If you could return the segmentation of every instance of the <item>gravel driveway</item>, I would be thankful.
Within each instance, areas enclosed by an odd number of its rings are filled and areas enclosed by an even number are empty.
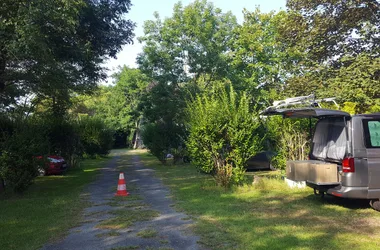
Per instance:
[[[60,241],[45,245],[42,249],[48,250],[59,249],[121,249],[141,249],[148,250],[159,249],[164,250],[175,249],[188,250],[204,249],[196,243],[200,239],[192,233],[190,229],[192,222],[187,215],[177,212],[173,209],[173,202],[170,197],[169,190],[154,175],[154,170],[145,167],[140,161],[138,155],[114,155],[95,181],[87,187],[83,196],[92,203],[84,212],[83,220],[78,227],[71,229],[67,236]],[[114,199],[120,167],[124,171],[127,184],[127,189],[130,194],[126,199]],[[132,214],[136,215],[132,225],[124,226],[115,225],[101,226],[105,222],[112,222],[113,218],[117,225],[118,218],[129,217]],[[144,220],[139,217],[139,213],[150,210],[156,214],[152,217]]]

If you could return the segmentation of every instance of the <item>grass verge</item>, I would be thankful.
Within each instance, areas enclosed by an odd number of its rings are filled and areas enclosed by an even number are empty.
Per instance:
[[[111,231],[109,232],[96,234],[95,236],[99,238],[106,237],[106,238],[109,237],[114,237],[119,236],[122,234],[116,231]]]
[[[137,237],[138,236],[142,238],[152,238],[156,237],[158,233],[157,232],[156,230],[152,229],[147,229],[143,230],[137,233]]]
[[[156,211],[152,210],[139,210],[121,209],[117,209],[119,210],[114,210],[110,213],[117,216],[103,221],[96,226],[97,228],[104,229],[114,229],[112,230],[127,228],[131,226],[134,222],[141,221],[146,221],[154,218],[158,216],[160,214]]]
[[[290,189],[282,180],[263,178],[254,185],[247,185],[227,191],[216,186],[212,178],[208,175],[198,173],[192,165],[164,166],[157,161],[154,157],[141,151],[137,151],[145,165],[155,169],[158,176],[170,187],[176,201],[176,208],[186,212],[197,222],[193,229],[201,238],[201,243],[211,249],[369,249],[380,249],[380,213],[373,210],[369,207],[367,201],[340,199],[333,197],[326,197],[322,199],[313,195],[311,188],[301,189]]]
[[[80,211],[86,207],[87,203],[83,202],[86,198],[86,194],[82,193],[84,186],[92,181],[98,172],[99,168],[103,166],[107,158],[101,159],[91,159],[83,161],[80,169],[73,169],[62,176],[51,176],[37,177],[34,184],[22,195],[9,195],[3,194],[0,197],[0,249],[38,249],[46,242],[58,239],[64,235],[67,230],[77,225],[81,218]]]

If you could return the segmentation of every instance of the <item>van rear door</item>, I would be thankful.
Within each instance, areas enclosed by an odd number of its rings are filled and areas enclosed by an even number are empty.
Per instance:
[[[303,108],[281,109],[273,109],[269,108],[260,113],[262,114],[261,115],[267,116],[276,115],[282,115],[284,119],[285,118],[312,118],[333,117],[350,117],[349,113],[337,110],[326,109],[318,108]]]
[[[380,117],[376,118],[374,117],[371,119],[363,119],[363,126],[365,138],[366,150],[367,154],[368,170],[368,180],[369,196],[371,196],[371,193],[377,193],[377,196],[380,191]],[[378,199],[379,197],[373,197]],[[370,197],[368,198],[374,198]]]

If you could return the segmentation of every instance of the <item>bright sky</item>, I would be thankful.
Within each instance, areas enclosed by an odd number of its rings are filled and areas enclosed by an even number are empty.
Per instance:
[[[142,45],[137,41],[137,37],[144,35],[143,30],[143,25],[144,21],[154,19],[153,14],[156,10],[159,13],[161,18],[172,17],[173,7],[175,3],[179,2],[179,0],[131,0],[133,6],[126,17],[136,23],[134,43],[133,45],[125,45],[122,50],[117,56],[117,59],[108,60],[107,66],[109,70],[108,75],[110,75],[117,70],[118,66],[126,65],[133,68],[137,67],[135,60],[137,56],[142,50]],[[239,23],[242,23],[243,19],[242,10],[245,8],[250,11],[254,11],[257,5],[263,13],[273,10],[277,11],[281,9],[285,9],[286,0],[213,0],[214,6],[220,8],[224,12],[231,11],[236,16]],[[195,1],[191,0],[181,0],[184,7],[191,3]],[[111,79],[107,81],[110,83]]]

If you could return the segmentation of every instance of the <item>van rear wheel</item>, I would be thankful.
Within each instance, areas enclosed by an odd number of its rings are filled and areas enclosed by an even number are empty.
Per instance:
[[[380,212],[380,201],[379,199],[377,200],[370,200],[370,206],[375,210]]]

